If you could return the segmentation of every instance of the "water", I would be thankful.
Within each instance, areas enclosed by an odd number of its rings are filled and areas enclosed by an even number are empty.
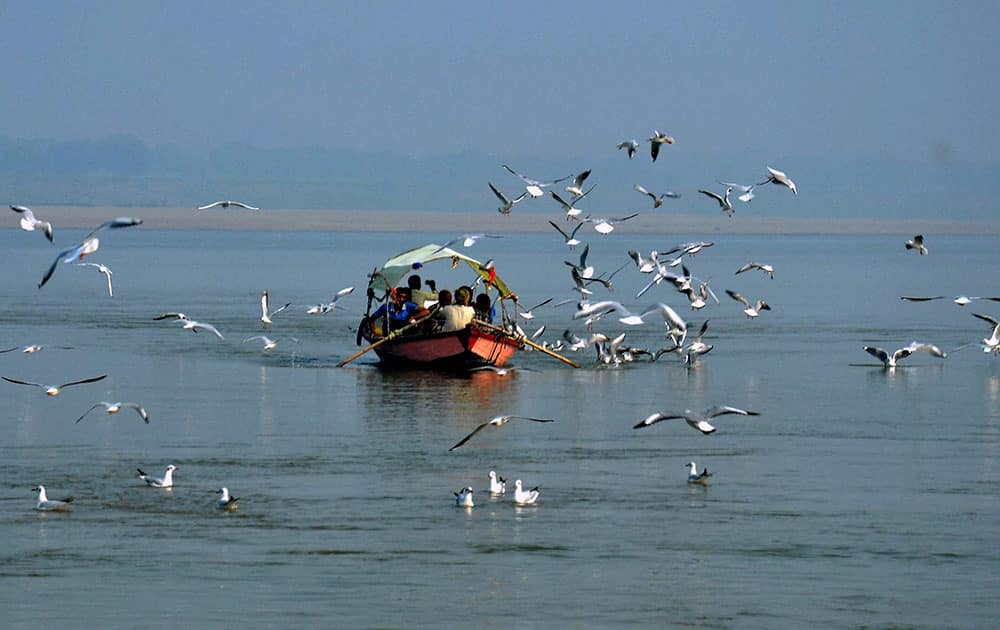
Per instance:
[[[917,338],[950,350],[988,336],[989,327],[970,312],[1000,313],[1000,304],[902,303],[899,294],[995,295],[998,254],[993,237],[929,237],[926,258],[902,251],[902,237],[712,235],[717,244],[688,262],[724,300],[695,314],[665,286],[637,301],[630,298],[648,279],[628,267],[616,277],[614,297],[637,309],[657,299],[671,303],[695,328],[707,317],[714,351],[690,371],[670,358],[613,368],[594,367],[592,352],[571,355],[585,366],[577,371],[539,353],[521,353],[513,362],[534,371],[454,377],[427,373],[382,373],[370,353],[341,370],[335,364],[355,350],[353,326],[363,311],[365,273],[400,250],[452,235],[194,232],[135,229],[107,234],[94,258],[114,269],[115,299],[108,298],[103,277],[92,269],[62,266],[42,291],[34,286],[57,251],[37,235],[0,230],[7,270],[0,280],[0,347],[41,343],[74,348],[0,354],[0,375],[56,383],[107,372],[110,378],[48,398],[38,389],[0,382],[0,604],[6,627],[196,625],[200,627],[402,626],[989,627],[999,615],[1000,365],[973,345],[940,360],[921,353],[891,372],[876,368],[861,346],[900,347]],[[572,295],[561,237],[546,232],[478,243],[469,254],[497,260],[498,271],[528,304]],[[705,407],[726,403],[759,411],[760,418],[722,417],[710,437],[673,420],[636,432],[630,426],[655,410]],[[597,271],[616,269],[630,248],[648,252],[691,238],[627,234],[624,229],[604,238],[588,236]],[[485,493],[490,469],[541,489],[540,506],[520,509]],[[284,339],[269,356],[243,338],[260,333],[258,299],[266,287],[274,304],[296,304],[276,317],[271,336]],[[455,453],[446,450],[480,422],[504,412],[554,418],[551,424],[516,422],[478,435]],[[128,409],[113,417],[98,409],[77,425],[72,422],[96,400],[140,401],[151,413],[149,426]],[[175,309],[220,327],[225,342],[151,317]],[[553,340],[567,327],[583,332],[569,305],[535,311]],[[75,494],[74,510],[66,514],[36,513],[31,487],[42,482],[52,498]],[[748,322],[723,288],[766,299],[774,310]],[[358,288],[332,316],[307,316],[304,309],[350,284]],[[159,476],[170,462],[179,467],[172,492],[145,488],[134,474],[137,467]],[[665,342],[658,324],[628,330],[631,344],[656,348]],[[693,459],[716,473],[708,488],[687,486],[685,465]],[[214,511],[214,490],[225,485],[242,500],[233,515]],[[732,273],[750,258],[775,265],[775,277]],[[453,508],[452,492],[469,484],[477,490],[472,511]],[[471,279],[430,266],[423,272],[445,288]],[[84,233],[65,230],[56,239],[67,244]]]

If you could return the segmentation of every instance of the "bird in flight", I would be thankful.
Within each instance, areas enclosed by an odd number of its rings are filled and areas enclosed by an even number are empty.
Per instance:
[[[198,211],[207,210],[219,206],[223,208],[227,208],[231,206],[234,206],[250,210],[260,210],[260,208],[237,201],[229,200],[220,200],[197,208]]]
[[[524,416],[512,415],[501,415],[493,418],[479,425],[470,433],[449,449],[450,452],[460,447],[470,440],[475,435],[482,430],[488,427],[500,427],[511,420],[516,419],[525,420],[534,422],[547,423],[554,422],[550,419],[544,419]]]

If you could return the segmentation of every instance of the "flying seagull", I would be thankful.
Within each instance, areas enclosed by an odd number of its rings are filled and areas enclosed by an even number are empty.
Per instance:
[[[793,193],[797,195],[797,189],[795,183],[783,172],[770,167],[766,167],[769,174],[766,180],[757,184],[758,185],[762,185],[767,183],[771,183],[788,187]]]
[[[727,187],[724,197],[712,191],[700,190],[698,192],[712,198],[718,202],[721,210],[731,217],[733,216],[734,212],[730,197],[732,191],[732,187]]]
[[[654,163],[658,156],[662,144],[674,144],[674,138],[657,130],[655,130],[652,136],[647,140],[650,142],[651,158]]]
[[[514,199],[510,199],[503,193],[496,188],[494,186],[491,182],[487,182],[490,188],[503,205],[498,208],[498,213],[505,215],[510,215],[513,207],[527,196],[528,192],[521,193],[521,195]]]
[[[637,216],[640,213],[634,213],[624,217],[612,218],[594,218],[588,217],[582,220],[583,222],[593,224],[594,230],[603,235],[606,235],[610,233],[615,229],[614,225],[631,219]]]
[[[969,296],[961,295],[953,298],[953,302],[959,306],[967,306],[971,301],[978,300],[987,300],[1000,302],[1000,297],[991,297]],[[949,296],[932,296],[928,297],[910,296],[901,296],[900,299],[904,301],[919,302],[936,300],[941,299],[945,299]]]
[[[220,205],[223,208],[227,208],[230,206],[235,206],[250,210],[260,210],[260,208],[237,201],[227,200],[220,200],[197,208],[197,210],[206,210]]]
[[[931,344],[925,344],[914,341],[908,346],[896,350],[891,354],[879,347],[871,346],[864,346],[863,350],[882,361],[885,368],[892,368],[896,367],[898,361],[909,356],[915,352],[924,351],[938,358],[946,358],[946,353],[936,346]]]
[[[719,181],[718,183],[723,186],[729,187],[742,193],[736,198],[740,201],[746,203],[751,202],[754,198],[753,190],[755,186],[729,182],[723,182]]]
[[[754,262],[748,262],[739,268],[734,275],[738,275],[741,273],[755,269],[758,269],[767,274],[772,280],[774,270],[772,265]]]
[[[63,511],[69,509],[69,504],[73,502],[74,497],[67,497],[60,500],[52,499],[48,499],[46,493],[44,486],[38,485],[31,490],[39,492],[35,510],[41,511]]]
[[[113,403],[102,401],[95,404],[74,422],[78,423],[93,410],[103,406],[109,415],[113,415],[118,413],[124,407],[130,408],[136,411],[146,424],[149,424],[149,418],[145,409],[137,403],[129,402],[115,402]]]
[[[33,386],[43,388],[48,396],[55,396],[59,394],[62,389],[74,385],[96,382],[102,380],[107,377],[107,374],[98,376],[69,382],[58,385],[51,385],[39,383],[18,380],[4,376],[0,378],[11,383]]]
[[[728,289],[726,289],[726,293],[733,299],[743,304],[745,308],[743,311],[750,319],[756,318],[762,310],[771,310],[771,308],[764,300],[757,300],[755,304],[751,305],[748,299],[738,293]]]
[[[567,232],[562,229],[553,221],[549,220],[549,224],[563,236],[566,245],[569,246],[570,250],[574,250],[576,246],[581,242],[576,238],[576,234],[583,225],[583,222],[578,223],[571,233],[567,234]]]
[[[905,241],[904,245],[906,250],[914,249],[918,251],[920,255],[924,255],[928,254],[927,248],[924,244],[924,236],[917,234],[912,239]]]
[[[321,304],[309,308],[306,312],[308,314],[325,314],[334,311],[336,307],[336,304],[340,299],[353,292],[354,288],[353,286],[351,287],[347,287],[337,292],[329,303]]]
[[[507,165],[503,164],[503,168],[523,181],[526,185],[526,190],[529,195],[534,198],[543,196],[542,188],[547,187],[571,178],[574,175],[568,175],[558,179],[545,182],[529,178],[517,172]]]
[[[617,150],[625,149],[630,160],[632,158],[639,147],[639,143],[634,139],[630,139],[622,142],[617,145]]]
[[[552,422],[554,420],[514,415],[504,415],[495,417],[490,420],[479,425],[470,433],[449,449],[450,452],[462,446],[481,430],[488,427],[501,427],[509,421],[514,419],[518,419],[545,423]]]
[[[685,420],[688,425],[707,435],[716,431],[715,427],[708,421],[721,415],[734,414],[748,416],[756,416],[760,413],[729,406],[714,406],[700,413],[689,410],[682,412],[659,412],[652,414],[635,425],[634,429],[644,428],[664,420],[679,419]]]
[[[582,188],[584,182],[591,173],[591,169],[588,169],[575,176],[574,180],[572,185],[565,188],[565,191],[573,195],[574,201],[579,198],[585,195],[585,194]]]
[[[474,234],[464,234],[447,242],[432,253],[437,253],[458,243],[461,242],[463,246],[467,248],[472,246],[479,240],[485,238],[503,238],[502,236],[498,235],[483,233],[478,233]]]
[[[103,264],[87,262],[83,262],[79,263],[76,263],[76,266],[87,266],[95,268],[101,273],[106,275],[109,294],[109,297],[113,297],[112,278],[113,271]]]
[[[655,208],[659,208],[663,203],[665,198],[677,199],[681,197],[681,195],[671,191],[665,192],[658,196],[650,192],[642,186],[636,183],[633,188],[638,192],[651,198]]]
[[[261,299],[261,309],[262,313],[260,318],[265,328],[273,323],[271,319],[272,316],[288,308],[291,304],[290,302],[273,311],[270,310],[269,293],[266,289],[262,294]]]
[[[38,288],[44,287],[54,273],[59,262],[67,263],[80,261],[86,256],[97,251],[100,244],[96,234],[105,229],[116,229],[135,226],[143,223],[142,219],[126,217],[120,217],[103,223],[90,232],[80,244],[59,253],[39,283]]]
[[[28,207],[17,205],[10,205],[11,210],[20,214],[20,227],[26,231],[34,231],[39,228],[49,241],[53,243],[53,231],[51,223],[39,220],[35,217],[32,210]]]

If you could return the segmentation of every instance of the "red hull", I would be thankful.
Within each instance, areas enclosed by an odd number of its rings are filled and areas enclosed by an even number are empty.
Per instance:
[[[394,367],[408,367],[457,370],[463,370],[483,366],[503,366],[517,350],[521,349],[521,344],[507,336],[481,330],[473,327],[457,331],[424,335],[403,336],[380,345],[375,350],[384,365]]]

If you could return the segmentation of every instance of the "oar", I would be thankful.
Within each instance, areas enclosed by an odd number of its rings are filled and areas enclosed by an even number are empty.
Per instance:
[[[436,309],[432,309],[430,313],[419,319],[401,328],[391,331],[389,335],[373,343],[340,362],[336,367],[342,367],[373,349],[378,347],[383,344],[398,337],[405,332],[413,328],[431,316]]]
[[[510,334],[507,330],[482,321],[476,321],[475,325],[480,326],[492,331],[503,334],[507,336],[520,341],[531,347],[563,362],[575,368],[580,368],[579,364],[553,351],[526,338],[518,337]]]

